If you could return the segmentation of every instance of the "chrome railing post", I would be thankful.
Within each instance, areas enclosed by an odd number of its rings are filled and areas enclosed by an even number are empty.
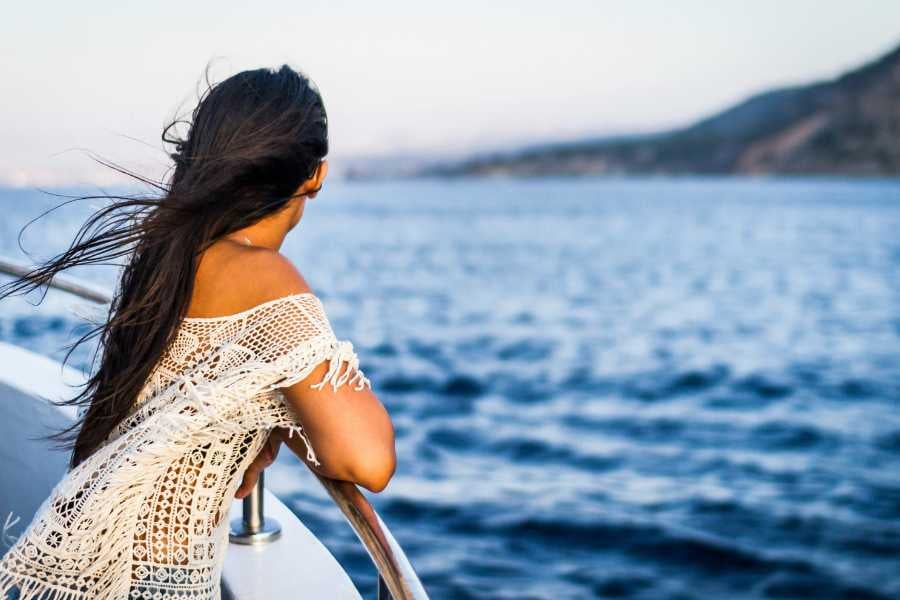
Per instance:
[[[275,519],[265,517],[263,501],[264,495],[264,472],[260,472],[258,480],[252,491],[243,501],[243,513],[241,518],[234,519],[231,523],[231,528],[228,539],[233,543],[247,545],[256,545],[269,543],[278,539],[281,535],[281,526]]]

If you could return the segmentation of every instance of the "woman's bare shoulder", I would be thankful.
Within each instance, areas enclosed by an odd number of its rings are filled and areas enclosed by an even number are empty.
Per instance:
[[[222,316],[242,311],[262,303],[288,295],[313,291],[298,269],[287,257],[272,249],[231,244],[205,253],[198,268],[191,302],[187,313],[187,317],[209,317]]]

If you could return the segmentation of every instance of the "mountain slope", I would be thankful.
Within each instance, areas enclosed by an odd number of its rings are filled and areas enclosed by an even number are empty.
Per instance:
[[[718,174],[741,173],[889,175],[900,175],[900,46],[879,59],[830,81],[775,90],[754,96],[724,111],[684,128],[650,135],[547,145],[509,153],[474,156],[466,160],[429,166],[418,171],[419,175],[538,175],[619,173],[650,174]]]

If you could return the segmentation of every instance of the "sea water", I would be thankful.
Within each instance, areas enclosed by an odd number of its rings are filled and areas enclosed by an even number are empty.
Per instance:
[[[404,549],[434,599],[714,598],[899,598],[900,583],[900,181],[820,179],[549,179],[328,182],[282,247],[322,299],[338,337],[353,340],[364,370],[392,417],[397,435],[398,471],[382,494],[366,494]],[[266,482],[345,565],[364,594],[374,594],[375,569],[341,515],[298,459],[283,449]],[[21,298],[0,302],[0,339],[58,358],[86,326],[63,293],[51,292],[37,309]],[[15,237],[27,220],[61,199],[31,190],[0,191],[0,253],[21,257]],[[22,244],[39,259],[62,249],[89,208],[89,203],[52,214],[24,232]],[[81,271],[98,285],[112,286],[115,269]],[[90,368],[90,344],[73,353],[69,364]]]

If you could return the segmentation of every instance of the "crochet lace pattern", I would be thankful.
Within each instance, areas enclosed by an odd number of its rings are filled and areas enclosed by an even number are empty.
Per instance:
[[[156,366],[128,415],[89,458],[67,472],[0,562],[0,597],[5,598],[17,586],[20,600],[171,600],[220,598],[221,571],[228,542],[228,512],[244,471],[261,449],[272,427],[283,427],[299,434],[305,442],[309,462],[320,464],[302,426],[280,390],[305,379],[320,362],[330,361],[325,378],[309,387],[320,389],[330,383],[333,389],[354,383],[356,391],[372,385],[360,369],[352,343],[336,339],[320,299],[309,291],[268,301],[236,314],[220,317],[183,319],[167,351]]]

